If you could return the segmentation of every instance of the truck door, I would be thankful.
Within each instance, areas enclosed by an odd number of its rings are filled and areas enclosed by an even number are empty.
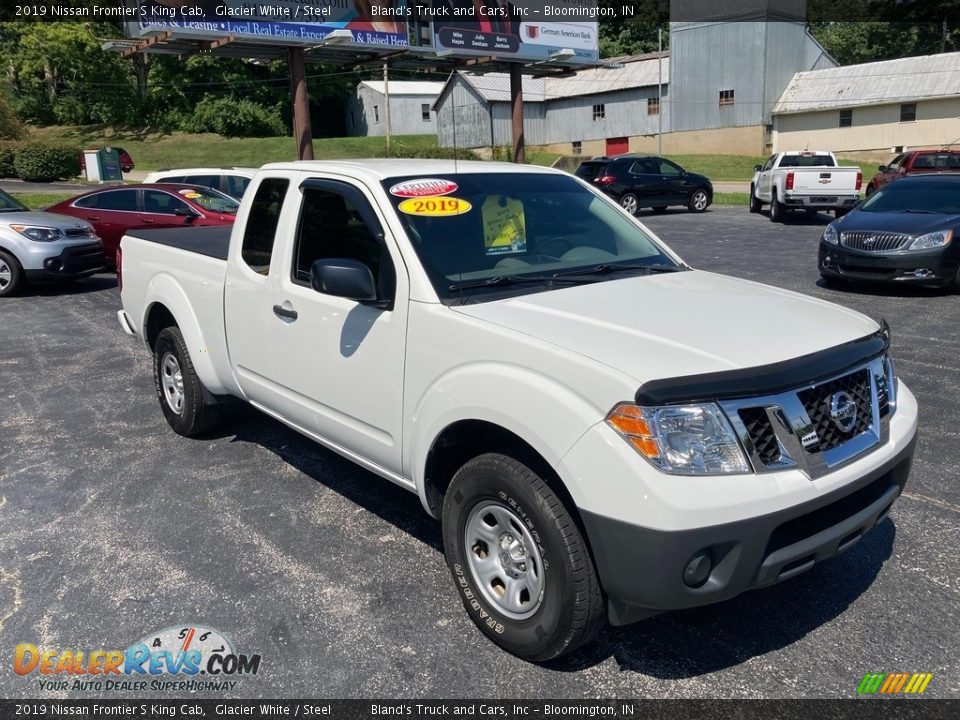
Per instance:
[[[757,197],[768,201],[770,200],[771,188],[772,169],[776,159],[777,155],[772,155],[766,162],[761,169],[758,179]]]
[[[273,291],[272,364],[278,386],[277,409],[285,418],[335,444],[361,456],[394,473],[401,474],[401,433],[408,287],[397,250],[389,245],[382,222],[361,187],[347,182],[309,178],[294,192],[303,196],[292,243],[285,247],[284,263]],[[311,286],[311,266],[320,258],[356,260],[368,266],[377,286],[380,306],[322,293]]]

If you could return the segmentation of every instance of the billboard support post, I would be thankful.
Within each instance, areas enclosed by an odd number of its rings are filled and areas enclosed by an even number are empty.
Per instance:
[[[290,47],[288,55],[293,105],[292,110],[292,121],[294,138],[296,145],[298,160],[314,160],[309,103],[307,89],[304,51],[303,47]]]
[[[525,164],[525,143],[523,121],[522,72],[522,65],[513,62],[510,66],[510,86],[512,121],[513,163]]]

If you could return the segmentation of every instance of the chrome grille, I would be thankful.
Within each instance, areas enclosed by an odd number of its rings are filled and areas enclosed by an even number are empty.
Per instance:
[[[862,231],[842,232],[840,236],[841,244],[845,247],[852,249],[869,252],[887,252],[901,250],[912,238],[911,234]]]
[[[882,356],[833,378],[773,395],[719,402],[739,437],[756,472],[769,472],[794,468],[804,471],[812,480],[886,442],[893,405],[890,395],[887,367]]]

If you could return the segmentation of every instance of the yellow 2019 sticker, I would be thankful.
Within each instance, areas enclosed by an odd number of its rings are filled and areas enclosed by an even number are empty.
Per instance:
[[[473,207],[467,200],[446,196],[436,196],[434,197],[410,198],[399,203],[398,208],[401,212],[409,215],[429,217],[440,217],[460,215],[469,212]]]

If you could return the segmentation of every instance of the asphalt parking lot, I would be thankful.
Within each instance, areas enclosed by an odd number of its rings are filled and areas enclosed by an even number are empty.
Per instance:
[[[525,663],[498,650],[475,629],[460,605],[442,556],[439,526],[422,512],[416,497],[358,468],[254,411],[240,411],[215,437],[187,440],[169,430],[156,404],[148,354],[116,324],[119,297],[113,277],[105,276],[0,301],[0,697],[91,697],[91,693],[40,690],[36,676],[14,675],[11,652],[18,642],[63,649],[122,649],[159,628],[197,624],[218,629],[242,652],[262,654],[261,670],[224,695],[235,697],[851,697],[864,672],[934,672],[926,696],[960,697],[960,482],[960,335],[960,296],[906,288],[828,289],[817,284],[816,246],[826,215],[778,226],[741,208],[716,208],[698,217],[679,210],[643,219],[693,266],[769,283],[837,302],[891,323],[897,370],[921,403],[921,433],[911,481],[889,518],[848,552],[794,579],[716,606],[667,614],[629,627],[606,630],[590,647],[547,667]],[[778,328],[756,327],[757,336],[772,342],[791,329],[789,317]],[[713,318],[706,304],[705,322],[749,322],[749,318]]]

